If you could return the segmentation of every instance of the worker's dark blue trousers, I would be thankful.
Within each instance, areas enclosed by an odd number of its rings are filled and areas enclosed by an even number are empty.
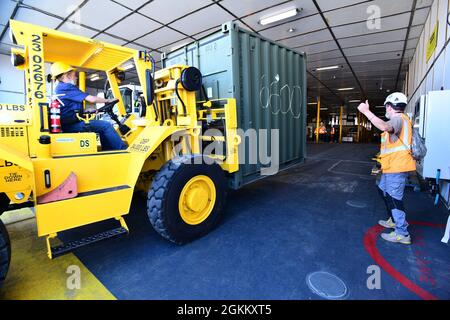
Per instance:
[[[409,174],[407,171],[402,173],[383,173],[379,182],[378,186],[381,192],[385,202],[388,212],[393,219],[395,223],[396,227],[395,232],[400,235],[406,236],[409,235],[407,228],[408,228],[408,224],[406,220],[406,215],[404,206],[403,201],[404,191]]]
[[[122,150],[127,148],[126,144],[122,141],[120,137],[109,122],[100,120],[91,120],[88,126],[85,125],[84,122],[79,122],[72,124],[64,124],[62,127],[63,132],[71,133],[82,132],[94,132],[99,134],[102,147],[102,150],[106,151],[109,150]]]

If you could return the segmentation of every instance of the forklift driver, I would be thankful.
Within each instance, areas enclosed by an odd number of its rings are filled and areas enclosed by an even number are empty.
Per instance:
[[[83,110],[83,101],[90,103],[108,103],[114,101],[114,99],[106,99],[90,95],[82,91],[75,85],[78,78],[75,68],[62,62],[54,62],[51,67],[51,74],[53,81],[58,81],[55,91],[56,95],[61,95],[59,98],[64,105],[61,105],[61,125],[63,132],[72,133],[87,131],[84,122],[79,120],[75,114]],[[99,134],[102,147],[102,150],[120,150],[128,148],[109,122],[100,120],[91,120],[89,124],[89,130]],[[86,111],[95,112],[96,108],[86,108]]]

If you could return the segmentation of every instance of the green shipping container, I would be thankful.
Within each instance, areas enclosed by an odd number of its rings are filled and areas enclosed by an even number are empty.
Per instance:
[[[234,22],[223,24],[220,31],[162,56],[163,67],[179,64],[197,67],[202,72],[205,91],[210,99],[227,98],[236,98],[237,107],[238,127],[246,132],[250,129],[266,129],[268,139],[262,139],[259,134],[258,151],[260,144],[267,140],[268,155],[275,159],[271,153],[276,152],[271,142],[273,129],[278,129],[279,171],[304,161],[306,156],[306,55],[292,50],[239,27]],[[266,177],[260,174],[262,169],[272,166],[258,157],[258,161],[249,161],[249,148],[253,147],[246,142],[245,163],[240,164],[240,171],[230,176],[230,188],[237,189],[251,182]]]

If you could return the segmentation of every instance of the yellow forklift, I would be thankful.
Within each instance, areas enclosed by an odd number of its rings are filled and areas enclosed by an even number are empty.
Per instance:
[[[22,105],[0,104],[0,214],[7,210],[30,207],[36,215],[38,237],[46,237],[48,258],[52,259],[87,244],[129,233],[124,217],[129,213],[133,192],[140,190],[148,194],[147,211],[151,223],[156,231],[169,240],[179,244],[191,241],[209,232],[218,222],[224,207],[227,185],[225,174],[239,171],[238,148],[241,139],[237,133],[236,104],[235,99],[208,100],[206,96],[201,99],[202,75],[198,69],[178,64],[155,72],[149,52],[135,50],[17,21],[10,20],[12,40],[16,46],[12,50],[11,60],[15,67],[24,72],[26,81],[26,103]],[[113,119],[117,132],[128,146],[127,150],[113,151],[102,151],[93,132],[70,133],[53,132],[51,122],[51,105],[54,100],[46,89],[45,64],[61,61],[80,70],[80,89],[85,90],[85,71],[105,72],[115,99],[98,110]],[[142,113],[127,113],[120,92],[119,86],[123,77],[123,64],[134,62],[142,91],[140,98]],[[117,219],[118,227],[77,241],[55,245],[55,239],[63,231],[102,221],[108,219]],[[0,220],[0,286],[6,275],[11,255],[10,245],[6,229]],[[221,142],[225,147],[225,154],[201,154],[203,142]],[[222,125],[217,135],[202,135],[209,124],[219,121]],[[78,116],[88,126],[94,115],[82,112]],[[118,105],[118,115],[112,110]]]

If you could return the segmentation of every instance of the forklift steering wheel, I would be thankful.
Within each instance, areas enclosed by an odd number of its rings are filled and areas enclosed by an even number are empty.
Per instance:
[[[113,108],[119,101],[119,99],[116,99],[112,101],[108,103],[107,103],[102,107],[97,110],[98,113],[111,113]]]
[[[131,130],[129,127],[121,122],[116,114],[112,111],[114,106],[119,102],[119,99],[117,99],[105,104],[105,105],[97,110],[100,114],[100,112],[107,113],[111,118],[118,126],[120,133],[124,136]]]

